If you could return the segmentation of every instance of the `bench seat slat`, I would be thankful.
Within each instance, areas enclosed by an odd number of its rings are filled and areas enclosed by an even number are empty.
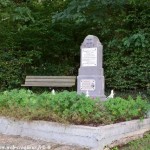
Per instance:
[[[46,83],[28,83],[21,86],[33,86],[46,87],[70,87],[74,86],[74,84],[70,84],[66,83],[67,84],[62,83],[64,84],[60,83],[61,84],[55,83],[50,83],[52,84]]]
[[[26,79],[26,82],[75,82],[75,79]]]
[[[38,85],[37,84],[43,85],[41,84],[48,85],[56,85],[54,84],[59,85],[59,84],[63,85],[67,85],[74,84],[74,82],[25,82],[25,84],[32,84],[30,85],[34,84]]]
[[[26,76],[26,79],[76,79],[76,76]]]
[[[41,87],[71,87],[75,85],[76,80],[76,76],[26,76],[25,82],[26,83],[21,85],[21,86],[28,87],[34,87],[32,86]]]

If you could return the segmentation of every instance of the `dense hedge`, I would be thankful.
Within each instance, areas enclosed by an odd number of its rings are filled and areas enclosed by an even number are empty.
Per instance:
[[[144,3],[137,1],[131,1],[127,2],[121,1],[118,3],[118,1],[101,3],[95,3],[91,0],[78,2],[74,0],[70,1],[69,0],[63,1],[55,0],[57,1],[44,1],[40,2],[34,1],[18,1],[9,0],[5,1],[0,1],[0,17],[1,21],[0,26],[0,91],[9,88],[19,87],[25,76],[30,74],[43,75],[77,75],[80,62],[80,46],[84,39],[89,34],[97,35],[104,46],[104,70],[107,88],[124,89],[146,89],[150,88],[150,30],[149,26],[150,22],[149,8],[148,1]],[[54,15],[56,11],[61,13]]]

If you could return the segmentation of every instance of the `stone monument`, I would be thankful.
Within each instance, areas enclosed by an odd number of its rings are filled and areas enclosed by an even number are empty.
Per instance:
[[[106,100],[106,97],[104,93],[104,78],[102,65],[103,59],[103,47],[98,38],[98,37],[92,35],[88,35],[84,40],[80,48],[81,50],[80,56],[81,56],[80,62],[80,66],[77,79],[77,93],[79,94],[88,92],[90,97],[97,98],[101,98],[99,99],[103,101]]]

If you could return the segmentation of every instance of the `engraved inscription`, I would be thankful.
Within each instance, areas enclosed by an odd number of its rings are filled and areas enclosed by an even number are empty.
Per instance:
[[[86,90],[90,91],[94,91],[95,89],[95,80],[91,79],[82,79],[80,82],[80,88],[81,90],[85,90],[88,91]]]
[[[82,53],[81,58],[82,64],[81,62],[82,66],[97,66],[97,48],[82,48]]]

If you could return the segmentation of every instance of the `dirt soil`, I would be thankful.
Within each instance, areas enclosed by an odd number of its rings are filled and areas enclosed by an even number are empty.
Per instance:
[[[90,150],[88,149],[84,148],[73,145],[66,145],[55,143],[42,141],[40,140],[34,140],[30,138],[17,136],[12,136],[4,135],[0,134],[0,150]]]

